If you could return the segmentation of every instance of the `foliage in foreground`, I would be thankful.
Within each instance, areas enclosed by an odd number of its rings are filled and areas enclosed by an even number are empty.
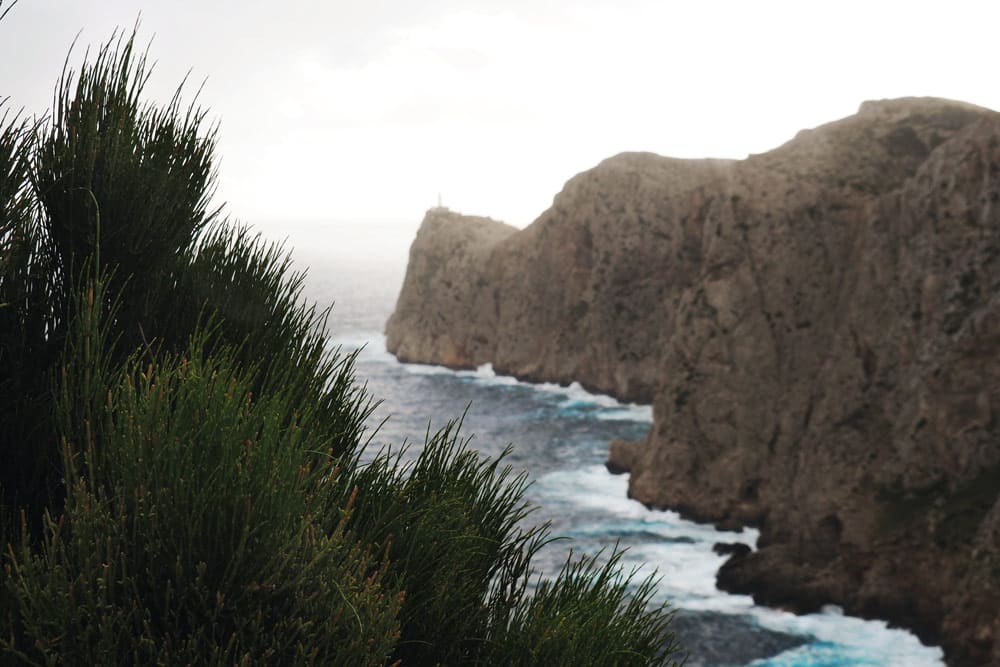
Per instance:
[[[133,47],[133,38],[114,41],[58,83],[51,120],[35,124],[7,112],[0,121],[0,405],[0,544],[0,664],[64,664],[663,664],[673,651],[664,608],[650,606],[654,584],[620,573],[617,553],[603,564],[587,558],[569,561],[557,578],[529,588],[532,555],[549,539],[546,527],[526,528],[525,477],[470,450],[453,423],[429,439],[412,465],[385,451],[368,464],[359,463],[371,402],[353,380],[353,358],[326,349],[325,314],[301,302],[302,275],[291,274],[287,255],[210,211],[214,133],[201,110],[181,108],[178,95],[163,108],[140,101],[149,68]]]

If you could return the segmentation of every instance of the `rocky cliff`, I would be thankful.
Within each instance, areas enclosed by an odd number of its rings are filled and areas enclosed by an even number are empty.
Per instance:
[[[754,594],[760,602],[807,611],[831,601],[856,614],[889,618],[944,646],[951,665],[1000,664],[1000,259],[1000,114],[969,105],[934,98],[866,102],[854,116],[806,131],[773,151],[739,161],[679,160],[648,154],[621,154],[570,180],[549,209],[523,232],[490,220],[431,210],[417,236],[397,309],[387,325],[388,345],[401,359],[462,367],[486,363],[523,379],[568,382],[654,405],[654,425],[643,443],[613,443],[610,463],[631,472],[629,494],[650,506],[678,509],[696,520],[761,526],[760,549],[730,561],[719,574],[721,587]]]

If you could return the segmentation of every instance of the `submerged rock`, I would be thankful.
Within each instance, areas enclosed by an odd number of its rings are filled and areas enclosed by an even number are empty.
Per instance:
[[[524,231],[484,219],[431,210],[415,241],[399,303],[387,326],[388,348],[404,360],[467,367],[489,362],[500,372],[535,381],[578,382],[590,389],[654,405],[654,424],[644,443],[614,443],[608,468],[630,472],[629,495],[649,506],[674,509],[695,520],[760,526],[760,548],[724,572],[725,586],[777,606],[806,609],[833,602],[853,614],[886,618],[943,645],[950,664],[1000,664],[1000,343],[1000,114],[971,105],[926,97],[866,102],[856,115],[802,133],[773,151],[739,161],[670,159],[651,154],[621,154],[570,180],[549,209]]]

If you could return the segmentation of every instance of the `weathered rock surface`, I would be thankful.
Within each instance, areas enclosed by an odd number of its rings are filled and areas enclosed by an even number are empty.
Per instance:
[[[471,368],[486,362],[498,312],[482,298],[484,293],[492,290],[486,268],[493,246],[517,232],[516,228],[488,218],[460,216],[441,206],[428,211],[410,251],[405,287],[387,324],[387,346],[400,360],[441,364],[455,368]],[[454,326],[461,320],[462,327]]]
[[[389,349],[405,360],[463,366],[492,362],[497,370],[531,380],[570,381],[629,400],[654,402],[654,425],[643,443],[614,443],[610,464],[630,471],[630,495],[651,506],[676,509],[697,520],[760,525],[760,550],[727,564],[719,578],[726,589],[754,594],[763,603],[807,610],[832,601],[851,613],[889,618],[944,646],[951,665],[1000,664],[1000,258],[1000,114],[962,103],[914,98],[864,103],[857,115],[804,132],[778,149],[740,161],[676,160],[649,154],[621,154],[570,180],[549,209],[522,232],[491,221],[432,210],[414,244],[399,304],[387,327]]]

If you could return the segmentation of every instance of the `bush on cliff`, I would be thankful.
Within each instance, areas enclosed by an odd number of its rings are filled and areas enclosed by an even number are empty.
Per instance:
[[[61,77],[51,118],[35,124],[7,111],[0,120],[0,540],[0,663],[23,664],[662,664],[673,651],[663,607],[648,608],[654,590],[648,579],[634,588],[613,557],[604,565],[591,558],[569,562],[557,578],[529,594],[532,555],[549,539],[546,527],[523,529],[525,478],[467,449],[453,424],[429,439],[412,467],[385,453],[360,465],[370,400],[353,381],[353,358],[327,350],[325,315],[301,301],[302,276],[291,273],[287,255],[211,210],[214,134],[201,109],[181,107],[179,95],[162,108],[140,100],[149,69],[132,36],[106,44],[80,71]]]

